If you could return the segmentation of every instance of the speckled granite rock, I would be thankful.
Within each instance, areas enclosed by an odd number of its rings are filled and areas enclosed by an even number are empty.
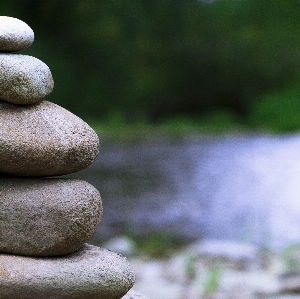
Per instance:
[[[27,48],[33,43],[34,39],[34,33],[32,29],[24,22],[18,19],[11,17],[4,16],[0,16],[0,51],[9,52],[13,52],[22,50]]]
[[[0,252],[33,256],[50,256],[67,254],[75,251],[91,238],[99,226],[102,214],[102,204],[99,192],[91,185],[85,181],[69,179],[41,178],[2,178],[0,180],[0,192],[1,196],[0,205]]]
[[[92,236],[98,227],[102,214],[102,204],[99,192],[92,186],[84,181],[68,179],[40,178],[46,176],[64,175],[82,170],[94,161],[99,151],[99,141],[97,135],[84,121],[58,105],[41,100],[52,91],[54,84],[52,76],[48,66],[36,58],[24,55],[0,53],[0,299],[119,299],[129,292],[135,281],[134,271],[125,258],[116,253],[84,243]],[[27,47],[33,42],[34,36],[31,28],[18,19],[0,17],[0,52],[18,51]]]
[[[0,101],[0,173],[23,176],[49,176],[69,174],[83,169],[89,166],[95,159],[99,151],[99,139],[95,132],[83,121],[72,113],[57,105],[48,101],[44,101],[28,106],[16,105],[2,101]]]
[[[8,54],[0,53],[0,99],[17,104],[31,104],[39,101],[49,94],[50,94],[54,87],[54,83],[51,72],[47,65],[38,59],[27,55],[13,54]]]
[[[134,271],[129,264],[126,259],[117,254],[95,246],[85,244],[81,250],[70,255],[66,256],[51,258],[37,258],[0,254],[0,299],[10,299],[14,298],[19,299],[64,299],[118,299],[125,295],[132,286],[135,280],[135,276]]]

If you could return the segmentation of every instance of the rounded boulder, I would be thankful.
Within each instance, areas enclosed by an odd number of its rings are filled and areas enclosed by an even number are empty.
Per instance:
[[[0,51],[5,52],[12,52],[19,51],[23,50],[27,48],[33,43],[34,39],[34,33],[32,29],[24,22],[16,18],[4,16],[0,16]]]
[[[37,299],[43,299],[47,298],[56,299],[66,298],[81,299],[118,299],[127,293],[134,283],[135,279],[135,273],[125,258],[113,252],[91,245],[85,244],[79,251],[67,256],[51,258],[34,258],[2,254],[0,257],[0,298]]]
[[[4,174],[20,176],[52,176],[68,174],[79,171],[87,167],[94,161],[98,154],[99,150],[99,140],[97,135],[91,127],[78,117],[65,109],[53,103],[46,101],[27,106],[16,105],[2,101],[0,101],[0,173]]]
[[[54,85],[53,77],[49,68],[45,63],[34,57],[26,55],[0,53],[0,99],[6,101],[16,104],[20,104],[24,105],[36,103],[52,92]]]
[[[41,178],[37,179],[21,178],[6,178],[2,177],[0,180],[0,222],[1,226],[0,235],[0,252],[30,256],[54,256],[68,254],[76,250],[89,240],[98,228],[102,215],[102,204],[99,192],[91,185],[85,181],[69,179]]]

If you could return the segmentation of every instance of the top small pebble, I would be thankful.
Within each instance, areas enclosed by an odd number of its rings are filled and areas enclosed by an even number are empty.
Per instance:
[[[15,52],[23,50],[29,47],[33,43],[34,39],[34,33],[32,29],[24,22],[16,18],[4,16],[0,16],[0,52]]]

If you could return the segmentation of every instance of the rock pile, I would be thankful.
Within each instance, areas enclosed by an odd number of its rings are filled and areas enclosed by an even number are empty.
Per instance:
[[[84,181],[78,180],[46,177],[69,174],[84,169],[92,163],[98,154],[99,148],[99,141],[95,132],[82,120],[56,104],[42,99],[52,91],[54,84],[50,70],[44,63],[33,57],[13,53],[29,47],[34,39],[34,33],[28,25],[18,19],[0,16],[0,177],[0,299],[43,299],[47,298],[56,299],[68,298],[85,299],[117,299],[125,295],[134,283],[134,272],[126,259],[113,252],[85,243],[95,232],[100,222],[102,214],[102,204],[99,192],[91,185]]]

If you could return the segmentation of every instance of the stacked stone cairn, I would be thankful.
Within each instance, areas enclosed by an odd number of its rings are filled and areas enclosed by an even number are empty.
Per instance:
[[[125,295],[133,285],[135,278],[134,272],[127,260],[116,253],[86,243],[98,228],[102,214],[102,204],[99,192],[90,184],[81,180],[53,177],[77,172],[87,167],[95,160],[99,150],[99,141],[97,135],[83,120],[55,104],[42,99],[52,91],[54,84],[50,70],[43,62],[33,57],[14,53],[30,46],[34,39],[34,33],[28,25],[16,18],[0,16],[0,23],[0,299],[118,299]]]

